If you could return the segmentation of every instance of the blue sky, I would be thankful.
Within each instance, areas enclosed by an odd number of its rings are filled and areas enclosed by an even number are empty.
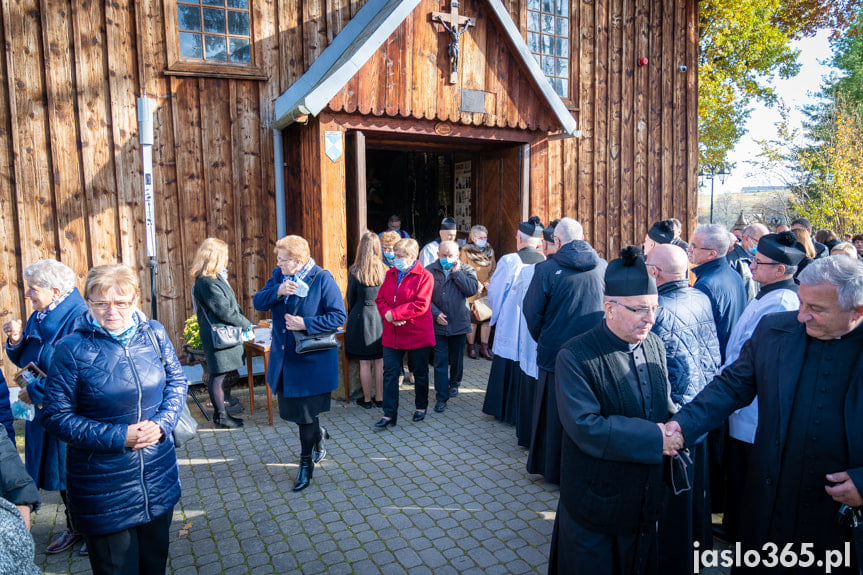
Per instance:
[[[748,159],[755,157],[760,151],[754,139],[773,139],[777,137],[775,125],[780,118],[777,108],[768,108],[760,103],[756,104],[747,124],[747,133],[731,153],[729,158],[736,166],[723,186],[717,177],[715,184],[715,194],[739,192],[742,187],[766,185],[783,185],[783,180],[777,174],[763,173],[747,163]],[[780,97],[791,109],[791,116],[793,124],[799,127],[803,119],[801,108],[806,104],[814,101],[813,93],[817,93],[822,83],[822,79],[833,69],[823,63],[830,58],[829,32],[821,31],[815,37],[803,39],[795,43],[800,49],[801,72],[795,77],[787,80],[777,80],[775,84],[776,90]],[[706,190],[710,190],[708,182]]]

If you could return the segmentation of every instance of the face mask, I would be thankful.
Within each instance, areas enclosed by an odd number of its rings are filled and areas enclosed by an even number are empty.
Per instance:
[[[442,268],[446,270],[450,269],[454,266],[455,262],[455,260],[456,259],[452,258],[445,257],[440,259],[440,263]]]
[[[403,272],[407,271],[408,270],[410,266],[408,264],[405,259],[400,258],[394,260],[394,265],[397,269],[398,271]]]
[[[757,253],[757,245],[755,245],[755,247],[754,245],[750,251],[750,252],[754,257]]]
[[[389,260],[393,260],[394,258],[395,257],[393,252],[384,252],[384,257]]]
[[[476,240],[474,243],[478,249],[483,249],[485,248],[487,244],[487,240]]]

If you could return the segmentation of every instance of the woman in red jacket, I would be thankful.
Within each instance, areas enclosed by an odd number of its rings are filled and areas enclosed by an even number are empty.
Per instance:
[[[402,239],[394,245],[394,266],[388,271],[375,301],[384,322],[382,342],[383,346],[384,376],[383,417],[374,425],[377,430],[396,425],[399,399],[398,379],[402,369],[403,356],[406,351],[414,368],[416,398],[413,422],[423,421],[428,404],[429,382],[428,365],[429,353],[435,342],[433,322],[430,305],[434,284],[433,276],[417,262],[419,247],[414,239]]]

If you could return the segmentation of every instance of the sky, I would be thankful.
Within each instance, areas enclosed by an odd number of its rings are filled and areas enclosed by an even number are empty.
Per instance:
[[[778,175],[760,172],[754,167],[747,164],[747,160],[756,156],[760,150],[754,139],[775,139],[777,135],[775,124],[781,119],[777,107],[769,108],[760,103],[756,103],[747,124],[747,132],[728,157],[735,166],[723,185],[718,177],[714,183],[715,194],[740,192],[742,187],[785,184]],[[801,109],[804,105],[815,100],[813,94],[819,91],[823,78],[833,69],[823,63],[831,57],[828,35],[830,31],[821,31],[815,37],[802,39],[794,44],[802,51],[799,57],[801,69],[797,76],[786,80],[776,80],[775,85],[777,94],[791,108],[791,122],[798,127],[802,126],[803,116]],[[700,192],[709,192],[710,181],[706,181]]]

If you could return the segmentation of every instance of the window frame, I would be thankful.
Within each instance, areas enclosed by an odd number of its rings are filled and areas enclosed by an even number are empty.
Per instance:
[[[267,73],[259,67],[262,57],[259,44],[255,39],[260,38],[260,16],[255,4],[255,0],[249,0],[250,63],[241,63],[226,61],[187,59],[181,56],[179,38],[179,26],[177,13],[178,5],[178,0],[165,0],[164,5],[166,41],[168,64],[164,72],[168,76],[188,76],[266,80],[270,79]]]
[[[574,77],[573,56],[575,51],[573,42],[575,17],[574,7],[578,0],[565,0],[567,4],[565,15],[568,27],[567,31],[568,51],[567,56],[568,76],[566,80],[568,87],[568,97],[563,97],[558,93],[555,85],[550,82],[553,91],[558,95],[569,110],[578,111],[577,99],[575,94],[576,84]],[[529,30],[530,12],[538,12],[529,8],[529,2],[524,3],[524,27],[523,38],[530,54],[536,59],[536,52],[530,49],[529,34],[534,32]],[[544,56],[541,51],[542,26],[541,17],[543,13],[541,4],[543,0],[538,0],[540,4],[540,31],[534,33],[540,34],[540,56]],[[549,76],[542,71],[543,76],[548,80],[560,78],[560,76]],[[555,34],[552,38],[564,38]],[[563,15],[554,14],[555,17],[563,17]],[[538,66],[542,69],[541,63],[537,61]]]

